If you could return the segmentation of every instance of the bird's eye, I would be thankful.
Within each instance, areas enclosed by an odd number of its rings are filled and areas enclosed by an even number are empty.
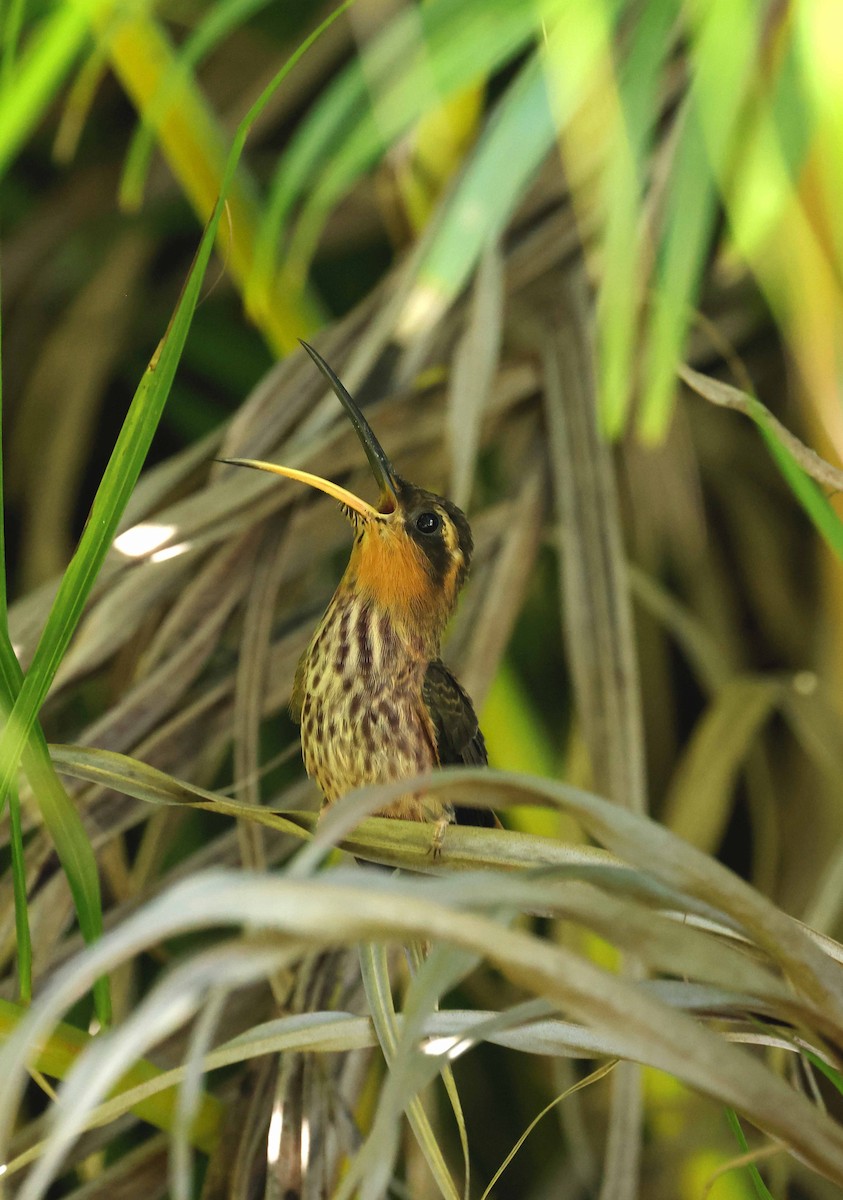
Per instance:
[[[441,528],[441,517],[435,512],[426,511],[419,514],[415,521],[415,525],[418,531],[424,534],[429,535],[436,533]]]

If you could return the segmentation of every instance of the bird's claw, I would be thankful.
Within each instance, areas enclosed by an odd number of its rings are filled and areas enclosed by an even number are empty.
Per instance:
[[[438,862],[441,857],[444,842],[445,833],[451,821],[450,814],[444,813],[435,821],[432,841],[429,850],[434,862]]]

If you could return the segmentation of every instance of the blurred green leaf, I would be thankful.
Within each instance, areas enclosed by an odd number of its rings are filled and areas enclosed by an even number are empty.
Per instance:
[[[120,190],[121,203],[132,211],[140,207],[151,158],[155,148],[155,139],[159,123],[165,114],[169,104],[186,82],[191,79],[192,72],[223,38],[230,34],[251,16],[266,6],[270,0],[219,0],[206,11],[196,29],[175,52],[148,103],[140,111],[140,123],[127,153]]]
[[[18,44],[23,21],[26,4],[26,0],[10,0],[0,17],[0,43],[2,50],[0,60],[0,85],[6,86],[13,70],[18,49]]]
[[[677,140],[668,184],[663,231],[660,235],[652,312],[648,324],[638,427],[643,437],[653,442],[662,439],[672,410],[676,372],[711,241],[716,213],[718,184],[722,185],[734,153],[746,99],[756,67],[762,10],[748,0],[715,0],[705,5],[691,5],[691,43],[689,49],[691,80],[682,115],[681,135]]]
[[[629,54],[618,71],[615,124],[604,167],[602,203],[605,210],[600,281],[597,302],[597,319],[600,416],[608,436],[616,436],[623,430],[631,398],[646,270],[647,239],[642,226],[647,164],[659,110],[659,91],[664,63],[675,34],[679,8],[677,0],[666,0],[662,3],[646,5],[633,29]]]
[[[519,771],[550,777],[556,776],[562,765],[557,759],[550,739],[544,731],[534,697],[518,678],[513,663],[505,659],[495,676],[482,710],[481,721],[492,765],[501,769]]]
[[[0,176],[5,171],[50,104],[89,38],[89,24],[87,4],[63,3],[52,10],[28,36],[25,48],[15,62],[12,57],[15,41],[13,23],[16,13],[14,8],[9,7],[3,33],[10,40],[4,44],[3,70],[0,79]]]
[[[501,0],[432,0],[420,7],[400,10],[360,58],[352,61],[302,124],[288,151],[279,160],[258,242],[250,291],[258,288],[276,260],[276,246],[297,203],[303,206],[281,261],[291,266],[295,278],[303,278],[329,211],[364,171],[418,119],[457,91],[482,80],[526,44],[536,29],[536,12],[531,4]],[[531,115],[541,121],[541,113],[522,113],[521,136],[532,143],[536,133],[527,122]]]
[[[691,105],[686,112],[683,135],[679,141],[667,205],[666,228],[660,251],[653,309],[649,324],[643,377],[643,392],[639,423],[642,436],[655,442],[663,436],[673,404],[676,368],[689,323],[688,305],[697,292],[715,219],[716,195],[713,177],[695,108]]]
[[[122,8],[112,15],[99,13],[94,25],[117,76],[140,112],[149,113],[168,163],[201,220],[213,227],[222,255],[234,277],[243,288],[253,269],[260,207],[256,186],[244,167],[239,167],[242,121],[229,153],[226,137],[186,63],[179,69],[166,29],[144,12]],[[286,353],[318,324],[318,308],[306,287],[291,289],[273,275],[262,290],[252,294],[247,309],[276,353]],[[300,44],[270,86],[277,84],[319,35],[353,0],[346,0]],[[220,223],[218,195],[226,197],[226,220]]]
[[[87,120],[91,114],[98,89],[106,74],[108,65],[102,47],[95,45],[84,61],[67,93],[53,148],[53,157],[60,162],[68,162],[75,154]]]
[[[87,1047],[94,1042],[93,1036],[69,1024],[62,1024],[56,1026],[49,1038],[41,1048],[34,1062],[34,1068],[55,1079],[63,1079]],[[167,1129],[172,1125],[176,1106],[176,1093],[171,1083],[169,1090],[153,1091],[151,1098],[140,1097],[132,1108],[140,1118],[158,1128]],[[192,1136],[197,1147],[209,1152],[214,1144],[222,1117],[222,1104],[212,1095],[204,1095],[201,1112],[193,1127]],[[118,1085],[117,1093],[155,1085],[164,1073],[151,1062],[140,1060]],[[5,1042],[19,1025],[26,1013],[26,1008],[17,1006],[6,1000],[0,1000],[0,1042]]]
[[[417,308],[430,319],[442,313],[467,283],[484,249],[493,243],[500,235],[529,182],[554,141],[556,130],[548,98],[545,70],[541,54],[532,55],[495,107],[436,223],[418,266],[414,290],[405,304],[405,313]],[[505,176],[500,173],[501,161],[509,165]]]

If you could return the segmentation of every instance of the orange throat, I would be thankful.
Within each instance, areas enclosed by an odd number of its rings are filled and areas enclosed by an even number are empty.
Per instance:
[[[434,580],[423,552],[403,531],[385,523],[356,533],[353,551],[339,590],[358,596],[375,611],[384,615],[402,639],[415,649],[420,645],[428,661],[438,655],[441,636],[454,604],[456,590],[451,586],[441,586]]]

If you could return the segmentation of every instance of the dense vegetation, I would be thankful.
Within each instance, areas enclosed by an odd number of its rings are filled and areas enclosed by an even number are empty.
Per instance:
[[[839,230],[843,17],[823,0],[434,0],[402,5],[359,0],[336,9],[230,0],[209,5],[12,0],[0,12],[0,127],[5,568],[0,620],[0,948],[0,1183],[22,1198],[318,1196],[696,1198],[833,1198],[843,1183],[841,1107],[843,838],[843,529],[834,502],[840,487],[843,242]],[[296,339],[312,339],[359,399],[403,476],[452,496],[472,518],[477,556],[445,650],[479,707],[494,771],[441,774],[437,788],[502,813],[506,830],[450,829],[438,861],[425,827],[371,818],[385,793],[352,795],[321,825],[287,709],[296,662],[348,556],[349,528],[324,496],[216,463],[230,456],[269,458],[371,489],[360,447]],[[402,868],[363,872],[354,858]]]

